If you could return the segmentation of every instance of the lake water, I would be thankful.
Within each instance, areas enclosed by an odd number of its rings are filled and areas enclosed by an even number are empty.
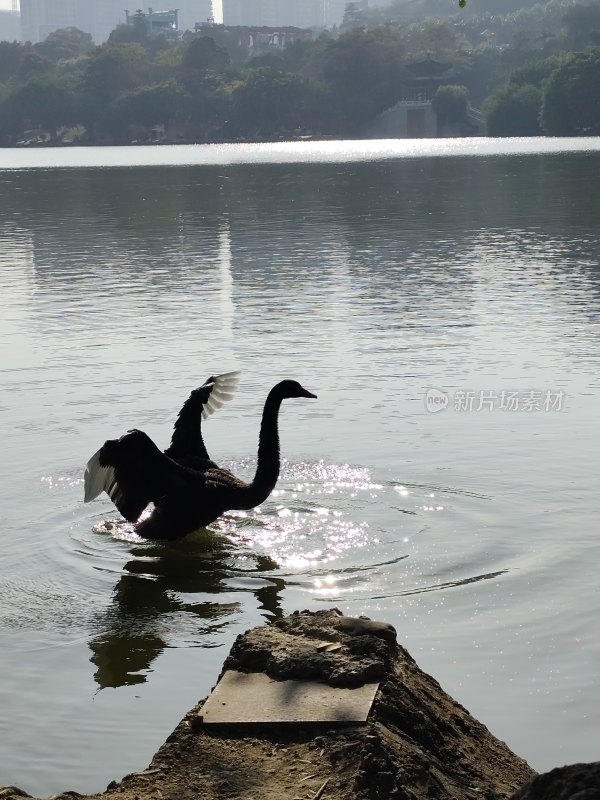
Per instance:
[[[332,607],[389,621],[423,669],[537,769],[597,758],[600,726],[600,540],[597,527],[600,399],[600,139],[338,143],[0,151],[0,311],[3,528],[0,587],[0,780],[36,793],[101,791],[110,780],[143,768],[186,710],[209,692],[236,634],[296,609]],[[253,474],[261,406],[272,383],[293,376],[318,395],[318,401],[287,400],[280,415],[284,471],[272,497],[255,513],[228,516],[206,531],[165,546],[97,532],[99,523],[119,517],[107,498],[83,505],[83,466],[103,441],[139,426],[165,448],[180,404],[210,373],[242,368],[241,390],[203,427],[210,454],[245,477]]]

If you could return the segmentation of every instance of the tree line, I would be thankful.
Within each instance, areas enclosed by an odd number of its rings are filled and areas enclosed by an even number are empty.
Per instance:
[[[215,25],[175,42],[149,35],[142,15],[134,25],[116,27],[105,44],[95,47],[89,35],[72,28],[56,31],[39,43],[0,42],[0,143],[6,147],[21,142],[35,131],[47,131],[52,142],[66,129],[75,130],[82,143],[119,143],[150,141],[163,134],[171,141],[230,141],[283,138],[306,135],[338,137],[359,137],[366,124],[398,100],[411,77],[409,65],[429,56],[448,65],[436,108],[449,119],[463,113],[469,102],[484,109],[490,135],[591,135],[600,131],[600,2],[575,5],[569,0],[556,0],[500,14],[474,13],[468,2],[466,12],[417,20],[404,19],[409,4],[396,0],[387,8],[363,12],[350,4],[341,29],[295,38],[284,48],[248,56],[239,30]],[[434,6],[441,0],[419,0]]]

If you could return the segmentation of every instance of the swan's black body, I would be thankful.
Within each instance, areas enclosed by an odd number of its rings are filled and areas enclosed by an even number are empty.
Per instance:
[[[134,430],[117,440],[108,440],[89,463],[86,478],[86,499],[91,499],[105,489],[126,520],[136,523],[136,533],[148,539],[176,539],[212,522],[227,510],[249,510],[265,501],[277,483],[280,468],[279,449],[278,416],[281,402],[288,397],[316,397],[295,381],[285,380],[273,387],[265,402],[260,430],[257,469],[254,479],[247,484],[210,460],[202,439],[198,418],[203,401],[192,394],[178,417],[170,447],[163,453],[145,433]],[[148,517],[138,522],[141,513],[151,501],[155,507]],[[101,484],[96,477],[103,469],[106,473]],[[94,488],[88,492],[88,485],[95,481]]]
[[[239,371],[209,377],[202,386],[192,391],[182,408],[175,423],[171,443],[165,454],[182,465],[202,471],[216,465],[210,460],[202,437],[201,422],[233,397],[239,383]],[[85,487],[84,502],[94,499],[104,491],[109,495],[117,507],[124,503],[128,505],[128,501],[124,498],[122,489],[117,483],[114,467],[100,464],[100,449],[88,462],[85,473]]]

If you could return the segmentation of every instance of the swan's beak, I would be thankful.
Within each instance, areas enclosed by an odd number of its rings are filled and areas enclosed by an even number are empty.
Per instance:
[[[303,393],[299,396],[308,398],[317,399],[317,395],[308,391],[309,390],[303,389]]]

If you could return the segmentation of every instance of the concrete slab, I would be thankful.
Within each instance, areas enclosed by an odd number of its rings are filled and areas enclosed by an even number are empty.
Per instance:
[[[350,689],[333,687],[316,681],[288,680],[282,681],[274,680],[262,673],[245,673],[227,670],[198,713],[203,724],[260,724],[305,723],[356,724],[365,723],[379,684],[373,683]]]

